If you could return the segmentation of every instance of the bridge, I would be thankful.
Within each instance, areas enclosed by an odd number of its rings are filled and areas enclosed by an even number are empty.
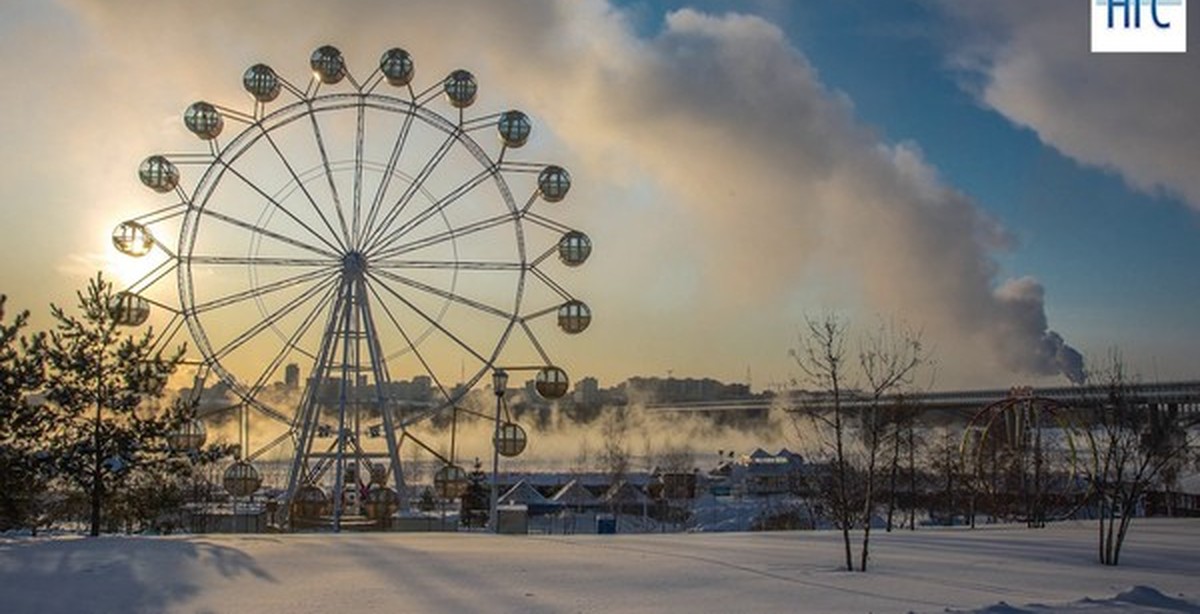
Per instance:
[[[969,417],[990,404],[1015,396],[1031,396],[1051,399],[1073,407],[1098,407],[1109,403],[1111,388],[1096,386],[1029,387],[981,390],[923,392],[885,396],[879,401],[882,406],[905,406]],[[781,393],[734,399],[672,403],[664,402],[647,404],[647,410],[658,412],[743,413],[749,414],[764,413],[771,409],[817,411],[834,409],[832,396],[824,392],[788,391]],[[1189,425],[1200,424],[1200,380],[1174,382],[1126,384],[1122,389],[1125,399],[1136,407],[1175,409],[1182,420]],[[871,405],[871,399],[857,391],[845,391],[841,399],[842,408],[851,410],[862,409]]]

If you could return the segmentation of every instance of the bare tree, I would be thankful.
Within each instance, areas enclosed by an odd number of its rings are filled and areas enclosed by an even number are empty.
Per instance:
[[[867,570],[872,516],[877,505],[876,494],[879,480],[878,463],[889,428],[889,424],[904,405],[900,393],[912,384],[916,370],[928,360],[921,339],[921,333],[893,322],[881,325],[872,333],[867,335],[860,343],[859,362],[869,399],[869,405],[862,413],[864,442],[866,461],[864,499],[862,503],[863,530],[860,560],[860,571]]]
[[[1105,565],[1118,565],[1126,536],[1145,494],[1154,487],[1162,485],[1176,470],[1194,454],[1192,437],[1168,411],[1140,403],[1130,395],[1130,380],[1120,354],[1115,350],[1109,353],[1107,363],[1099,373],[1088,375],[1098,379],[1104,390],[1105,397],[1101,399],[1095,416],[1096,430],[1096,458],[1092,468],[1092,480],[1098,508],[1098,560]]]
[[[665,472],[682,473],[691,471],[695,466],[695,450],[687,441],[679,444],[667,443],[657,457],[657,464],[659,469]]]
[[[965,466],[962,454],[962,433],[958,430],[947,428],[937,431],[931,446],[927,451],[928,455],[927,461],[934,480],[933,493],[930,503],[931,512],[936,511],[943,516],[945,524],[952,524],[954,516],[966,506],[965,516],[974,528],[974,483]]]
[[[572,468],[572,472],[578,474],[585,473],[591,469],[591,446],[586,432],[581,435],[577,453],[573,460]]]
[[[601,422],[602,447],[598,460],[602,468],[609,477],[611,484],[615,485],[625,478],[630,468],[631,454],[626,441],[628,428],[623,411],[619,408],[612,408],[606,414]]]
[[[888,443],[890,456],[888,470],[886,529],[890,533],[897,523],[896,517],[899,505],[901,469],[904,469],[908,478],[906,487],[908,496],[909,526],[915,528],[913,517],[915,506],[912,501],[916,494],[915,483],[916,472],[915,461],[918,438],[916,424],[919,407],[901,401],[894,406],[892,414],[888,419],[890,430]]]
[[[917,453],[918,445],[923,445],[924,439],[917,435],[916,423],[915,419],[910,421],[905,431],[907,458],[906,470],[908,479],[908,492],[911,498],[908,510],[908,526],[910,530],[916,530],[916,505],[918,494],[918,482]],[[914,408],[914,413],[920,409]]]
[[[917,369],[928,360],[920,333],[894,323],[883,324],[860,339],[856,373],[852,373],[845,357],[850,323],[835,315],[827,315],[819,319],[807,317],[797,348],[789,352],[809,383],[819,391],[816,407],[800,411],[813,424],[831,460],[830,482],[826,491],[826,501],[835,525],[842,532],[846,570],[855,570],[850,533],[856,528],[862,531],[858,570],[865,571],[869,560],[871,520],[878,504],[881,476],[880,465],[889,431],[889,416],[894,412],[896,396],[910,385]],[[852,411],[847,407],[850,400],[857,409]]]
[[[649,473],[655,468],[656,458],[653,445],[648,432],[641,432],[642,451],[641,458],[643,468]]]
[[[854,571],[850,532],[856,524],[856,510],[851,503],[846,436],[846,418],[843,406],[843,388],[847,377],[845,346],[849,323],[835,315],[829,314],[819,319],[806,316],[805,327],[798,338],[798,347],[789,352],[809,383],[828,396],[827,401],[831,408],[829,412],[818,408],[802,412],[820,430],[827,431],[822,443],[832,454],[831,488],[824,491],[834,525],[842,532],[846,571]]]
[[[408,488],[422,482],[425,477],[424,466],[425,462],[424,457],[424,449],[419,445],[409,445],[409,456],[408,461],[404,465],[404,480]]]

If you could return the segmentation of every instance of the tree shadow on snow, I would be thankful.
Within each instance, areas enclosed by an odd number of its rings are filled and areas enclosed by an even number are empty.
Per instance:
[[[238,549],[206,542],[200,537],[170,538],[107,536],[98,538],[21,539],[0,541],[0,601],[5,612],[61,612],[100,611],[123,612],[161,612],[197,596],[202,587],[195,576],[208,574],[208,567],[227,579],[247,575],[268,582],[276,581],[249,556]]]

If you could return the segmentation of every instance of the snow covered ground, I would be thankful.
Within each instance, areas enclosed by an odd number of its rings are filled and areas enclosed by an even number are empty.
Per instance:
[[[1094,524],[1069,523],[1038,530],[1015,526],[907,531],[874,534],[874,567],[866,574],[838,571],[840,536],[828,531],[807,532],[644,535],[496,536],[477,534],[310,534],[233,536],[1,538],[0,543],[0,612],[660,612],[949,612],[1200,612],[1200,520],[1137,520],[1119,568],[1096,565]]]

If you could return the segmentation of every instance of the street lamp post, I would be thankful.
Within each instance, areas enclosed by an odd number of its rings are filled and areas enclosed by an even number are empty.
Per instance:
[[[489,511],[489,525],[493,533],[499,533],[498,516],[498,473],[501,414],[508,378],[507,372],[501,368],[493,372],[493,387],[496,398],[496,410],[493,435],[493,457],[490,496]]]

